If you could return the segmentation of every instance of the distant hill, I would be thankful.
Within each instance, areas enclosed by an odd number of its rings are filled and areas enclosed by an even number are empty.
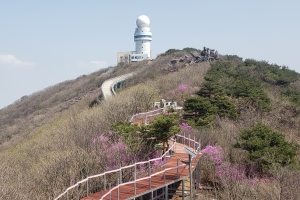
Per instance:
[[[212,112],[204,116],[200,116],[201,120],[189,119],[195,128],[203,146],[210,144],[217,144],[231,152],[234,160],[240,152],[232,147],[236,142],[236,134],[244,129],[260,123],[284,134],[286,139],[300,145],[300,75],[284,66],[280,66],[263,61],[257,61],[253,59],[243,59],[235,55],[226,55],[220,56],[221,60],[210,62],[194,62],[194,58],[189,52],[198,50],[193,48],[187,48],[183,50],[169,50],[154,60],[121,65],[114,67],[100,70],[89,75],[78,77],[77,79],[63,82],[22,98],[16,102],[0,110],[0,171],[0,199],[51,199],[75,182],[90,175],[98,173],[106,169],[104,158],[100,157],[96,146],[91,143],[92,139],[110,130],[110,126],[116,122],[128,120],[131,115],[150,110],[153,102],[162,99],[178,101],[179,106],[184,106],[187,99],[198,95],[204,98],[217,99],[214,97],[222,97],[224,101],[232,103],[232,108],[236,108],[236,114],[231,114],[219,106],[219,112]],[[107,79],[135,71],[139,73],[123,83],[121,88],[117,91],[118,95],[104,101],[101,97],[100,85]]]

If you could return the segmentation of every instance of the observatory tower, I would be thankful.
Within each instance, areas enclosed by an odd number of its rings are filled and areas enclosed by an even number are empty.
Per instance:
[[[131,56],[131,61],[138,61],[147,59],[151,59],[151,54],[150,43],[152,40],[152,34],[149,27],[150,23],[150,19],[146,16],[144,15],[142,15],[138,17],[136,21],[137,28],[135,30],[134,36],[134,40],[136,44],[135,51]]]
[[[135,51],[118,52],[117,55],[117,63],[119,64],[123,63],[127,63],[145,60],[147,59],[151,59],[151,54],[150,43],[152,40],[152,34],[149,27],[150,23],[150,21],[148,17],[144,15],[142,15],[137,18],[136,23],[137,27],[135,30],[134,36],[135,46]]]

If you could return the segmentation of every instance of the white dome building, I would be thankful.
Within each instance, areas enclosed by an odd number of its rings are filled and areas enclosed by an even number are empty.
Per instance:
[[[135,30],[134,36],[135,46],[135,51],[118,52],[117,55],[117,62],[118,64],[123,63],[127,63],[145,60],[147,59],[151,59],[151,54],[150,43],[152,40],[152,34],[149,27],[150,23],[150,19],[145,15],[142,15],[137,18],[136,23],[137,27]]]
[[[138,61],[147,59],[151,59],[151,54],[150,43],[152,40],[152,34],[149,27],[150,23],[150,19],[145,15],[142,15],[138,17],[136,21],[137,28],[135,30],[134,36],[134,40],[136,44],[135,50],[134,54],[131,55],[131,61]]]

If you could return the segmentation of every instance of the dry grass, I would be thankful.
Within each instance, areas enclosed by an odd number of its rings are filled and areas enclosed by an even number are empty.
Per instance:
[[[99,152],[99,146],[92,145],[91,140],[101,134],[109,131],[111,124],[119,121],[128,120],[132,114],[145,111],[151,108],[151,103],[160,99],[175,100],[182,106],[184,98],[193,95],[195,91],[199,90],[209,67],[209,63],[198,63],[190,66],[185,62],[176,64],[177,72],[168,72],[169,62],[173,59],[185,55],[179,53],[171,56],[167,56],[151,61],[147,61],[110,69],[110,74],[102,70],[75,80],[65,82],[36,93],[0,111],[0,160],[0,199],[51,199],[72,184],[89,175],[100,173],[106,168],[105,163]],[[241,117],[235,121],[224,118],[215,118],[216,127],[197,130],[194,134],[201,139],[202,146],[209,144],[216,144],[222,146],[226,154],[231,156],[235,163],[242,159],[242,152],[233,149],[232,145],[236,142],[236,138],[240,130],[260,122],[284,133],[289,141],[295,141],[299,144],[300,128],[299,108],[294,107],[286,100],[279,98],[280,89],[276,87],[272,87],[265,91],[272,100],[272,111],[262,114],[250,106],[245,107],[242,100],[236,98],[235,103],[246,108],[241,111]],[[248,183],[234,182],[228,182],[227,188],[214,192],[214,198],[219,199],[279,199],[280,189],[278,181],[254,186]],[[141,72],[126,83],[123,90],[119,91],[117,96],[101,102],[97,107],[89,108],[89,103],[100,95],[99,87],[105,79],[138,70]],[[183,91],[178,91],[179,84],[185,84],[188,88]],[[82,98],[76,102],[75,97]],[[209,177],[211,172],[205,171]],[[291,183],[285,183],[284,187]]]

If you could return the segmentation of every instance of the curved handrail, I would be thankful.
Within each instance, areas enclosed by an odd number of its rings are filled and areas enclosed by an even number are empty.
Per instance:
[[[150,162],[154,162],[155,161],[160,160],[165,157],[166,157],[167,153],[169,153],[172,149],[173,147],[173,150],[176,144],[176,142],[175,140],[173,144],[169,149],[169,150],[164,153],[161,157],[148,160],[149,161],[143,161],[139,162],[129,165],[113,170],[99,174],[91,176],[88,177],[67,188],[66,190],[54,199],[54,200],[58,200],[59,199],[66,194],[67,194],[67,192],[83,183],[87,182],[90,179],[99,177],[116,172],[119,172],[121,170],[137,166],[138,165],[146,164]]]
[[[105,99],[110,96],[115,95],[116,95],[116,93],[114,89],[114,85],[131,77],[138,72],[133,72],[131,73],[130,73],[115,77],[107,80],[103,82],[102,86],[101,84],[101,89],[104,99]]]
[[[111,173],[120,172],[121,170],[137,166],[138,165],[146,164],[152,162],[159,160],[161,160],[167,156],[173,148],[173,152],[175,150],[176,144],[176,140],[173,140],[173,144],[161,157],[148,160],[149,161],[142,161],[129,165],[113,170],[108,171],[100,174],[90,176],[84,179],[69,187],[62,193],[53,200],[57,200],[59,199],[68,193],[68,192],[81,184],[86,182],[90,179],[101,177]],[[190,137],[186,137],[185,133],[184,135],[176,134],[176,136],[182,138],[184,143],[184,144],[188,146],[191,147],[191,142],[192,142],[194,147],[192,147],[194,151],[199,152],[200,152],[201,145],[200,147],[200,141],[198,142],[194,139],[196,138],[192,139]],[[153,173],[152,175],[145,177],[132,181],[120,184],[111,189],[110,190],[109,192],[102,197],[103,198],[109,194],[115,187],[115,189],[121,186],[126,184],[133,183],[139,180],[143,180],[150,177],[154,176],[154,174]],[[174,167],[170,168],[168,168],[156,173],[155,174],[163,173],[167,170],[173,169]],[[186,143],[187,140],[190,143],[187,145]],[[174,168],[176,168],[181,166],[183,165],[179,165]],[[195,148],[196,146],[197,144],[197,148]]]
[[[150,178],[150,182],[151,181],[151,177],[159,174],[164,173],[169,170],[178,168],[184,166],[186,166],[186,164],[182,164],[174,167],[171,167],[150,175],[151,176],[148,176],[135,180],[121,184],[119,184],[112,188],[104,195],[99,199],[102,200],[106,197],[111,194],[111,192],[115,190],[115,189],[119,189],[119,187],[123,186],[128,184],[135,183],[138,181],[144,180]],[[200,152],[200,147],[201,149],[200,142],[201,141],[197,142],[194,137],[194,139],[192,139],[189,137],[184,136],[177,134],[175,135],[184,139],[189,140],[189,145],[191,141],[192,142],[194,143],[194,147],[195,147],[195,145],[199,146],[197,147],[196,152]],[[174,148],[176,144],[176,139],[174,143],[172,146],[168,151],[173,148]],[[192,149],[196,150],[195,149],[195,148]],[[166,154],[167,153],[163,154],[166,155]],[[146,163],[148,162],[143,162]],[[193,161],[193,158],[192,159]]]
[[[138,181],[144,180],[153,177],[151,176],[155,176],[159,174],[164,173],[167,171],[178,168],[184,166],[186,166],[186,164],[183,164],[173,167],[168,168],[158,172],[142,178],[132,181],[121,184],[120,184],[109,190],[106,194],[102,196],[100,200],[102,200],[107,196],[114,190],[117,189],[122,186],[129,184],[134,183]]]

